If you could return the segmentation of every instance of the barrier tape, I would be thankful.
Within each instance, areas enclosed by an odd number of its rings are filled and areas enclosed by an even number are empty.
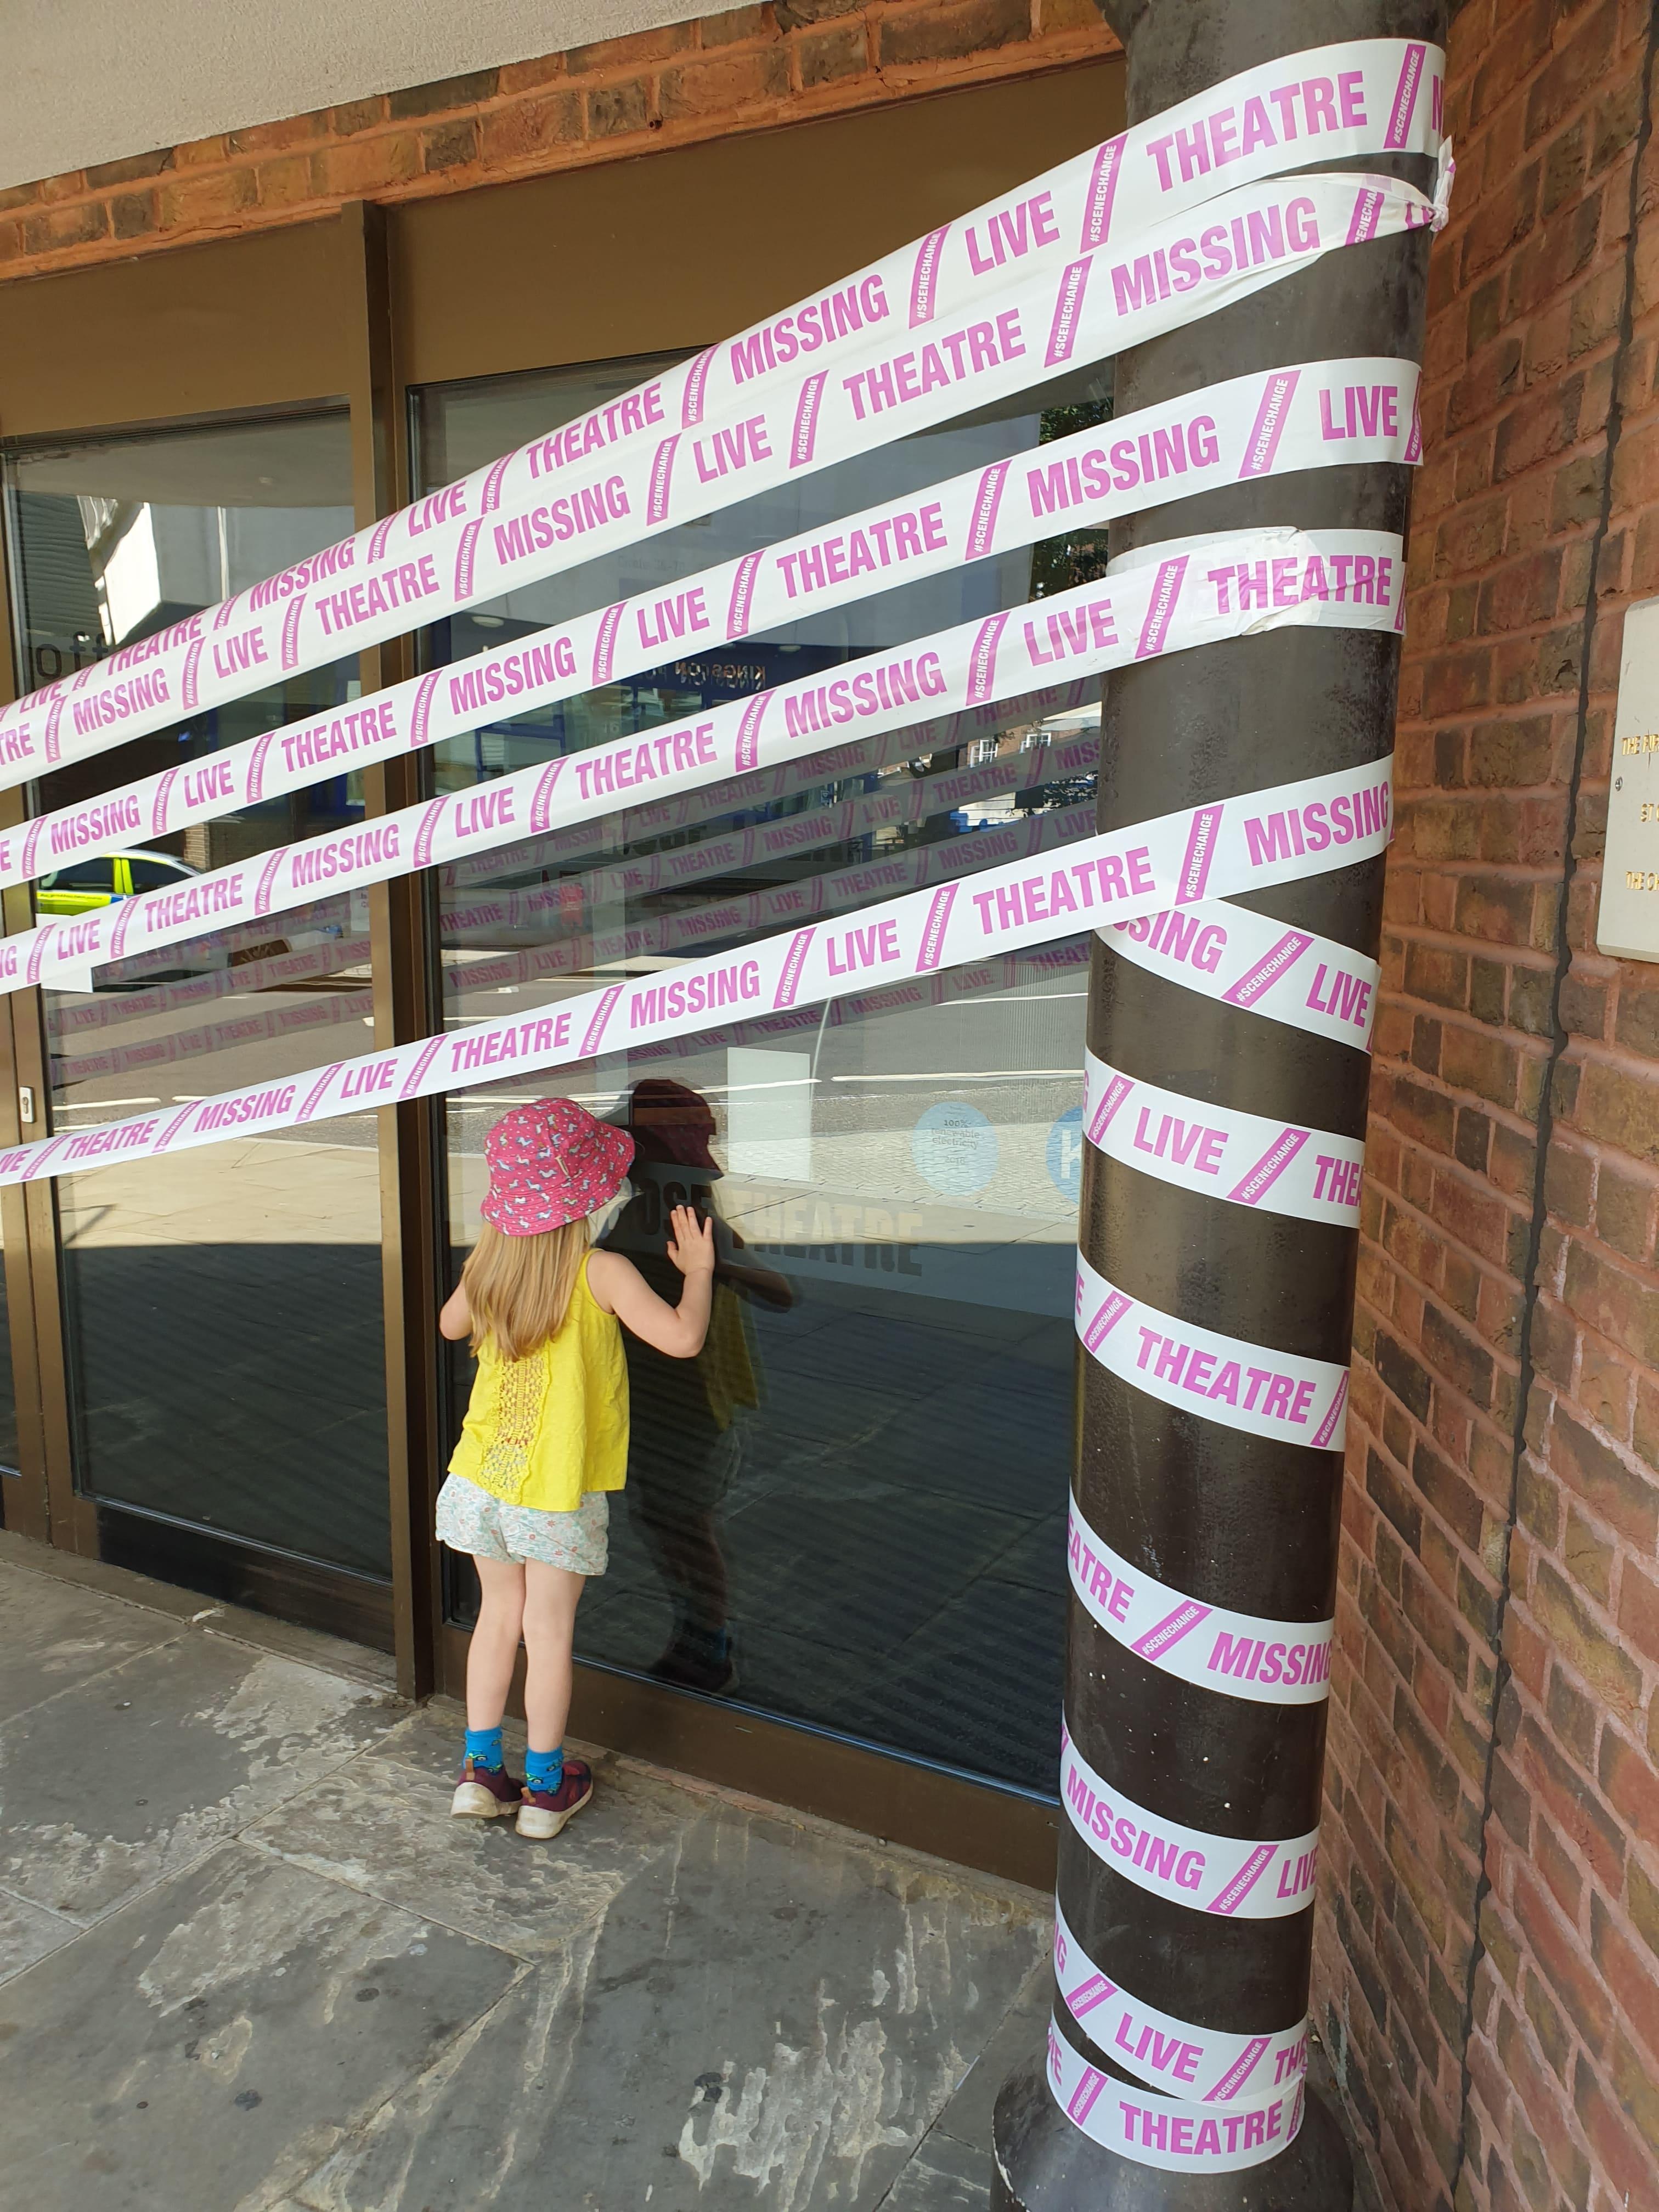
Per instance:
[[[1288,1839],[1263,1840],[1222,1836],[1188,1826],[1144,1808],[1104,1782],[1078,1750],[1066,1724],[1062,1723],[1061,1802],[1071,1823],[1092,1852],[1121,1877],[1155,1895],[1199,1913],[1241,1918],[1279,1918],[1307,1910],[1313,1900],[1318,1858],[1318,1828]]]
[[[1243,2107],[1269,2103],[1294,2087],[1307,2069],[1310,2018],[1271,2033],[1240,2034],[1201,2028],[1134,1998],[1103,1973],[1070,1929],[1056,1899],[1054,1955],[1056,1984],[1071,2017],[1097,2046],[1164,2097],[1194,2106]]]
[[[1102,2073],[1073,2048],[1051,2020],[1048,2035],[1048,2078],[1053,2095],[1074,2124],[1103,2147],[1139,2163],[1179,2172],[1228,2172],[1261,2164],[1283,2154],[1299,2132],[1304,2111],[1304,2090],[1300,2083],[1264,2105],[1234,2110],[1153,2098]]]
[[[1212,901],[1100,929],[1100,939],[1117,956],[1206,997],[1369,1052],[1376,1012],[1379,964],[1350,948],[1230,902]]]
[[[745,948],[707,956],[634,983],[613,982],[560,1004],[196,1103],[168,1118],[154,1115],[51,1138],[0,1153],[0,1183],[298,1124],[333,1113],[438,1092],[477,1080],[484,1071],[550,1069],[765,1012],[841,997],[874,983],[933,972],[1073,933],[1105,908],[1127,915],[1160,911],[1202,890],[1221,894],[1323,872],[1382,851],[1389,836],[1390,763],[1383,761],[1191,808],[1073,843],[1061,862],[1018,860],[825,921],[814,921]],[[1346,824],[1341,838],[1305,839],[1299,854],[1270,829],[1293,811],[1302,821]]]
[[[801,303],[233,598],[0,709],[0,787],[6,787],[427,623],[897,435],[984,404],[1066,365],[1137,343],[1244,295],[1332,249],[1431,222],[1436,207],[1391,178],[1303,176],[1280,185],[1274,173],[1315,161],[1404,152],[1439,158],[1443,54],[1418,43],[1376,40],[1338,43],[1250,70],[1084,154],[880,260],[818,298]],[[1215,218],[1195,236],[1186,231],[1199,210]]]
[[[1358,1225],[1364,1143],[1198,1100],[1121,1073],[1085,1050],[1083,1126],[1090,1144],[1106,1156],[1170,1184],[1230,1202],[1347,1228]]]
[[[1277,1442],[1340,1452],[1345,1441],[1348,1368],[1220,1334],[1148,1305],[1107,1282],[1079,1252],[1075,1333],[1095,1361],[1136,1389],[1190,1414]]]
[[[1116,1553],[1091,1527],[1073,1497],[1068,1503],[1067,1569],[1078,1600],[1102,1629],[1149,1664],[1198,1686],[1249,1701],[1282,1705],[1321,1703],[1328,1697],[1334,1620],[1299,1623],[1241,1613],[1205,1603],[1154,1578]]]
[[[0,887],[22,882],[92,853],[118,850],[308,787],[320,775],[370,765],[476,729],[482,717],[520,714],[661,665],[663,658],[777,628],[860,599],[872,592],[1028,546],[1053,528],[1086,528],[1159,501],[1242,477],[1365,460],[1404,460],[1412,435],[1419,373],[1402,360],[1365,357],[1257,373],[975,469],[576,619],[514,638],[481,655],[290,722],[226,749],[34,818],[0,841]]]
[[[678,791],[822,750],[826,738],[905,726],[919,705],[943,713],[1024,695],[1058,672],[1073,679],[1210,641],[1297,624],[1392,630],[1404,582],[1399,538],[1382,532],[1279,531],[1251,532],[1210,544],[1199,566],[1184,553],[1035,603],[1018,621],[1001,612],[714,708],[699,717],[628,737],[201,875],[185,885],[146,892],[70,921],[51,921],[0,941],[0,994],[37,984],[83,989],[93,969],[134,951],[283,911],[287,905],[410,872],[605,813],[629,793]],[[1359,826],[1344,811],[1326,817],[1322,807],[1306,819],[1277,811],[1254,828],[1265,849],[1295,860],[1297,845],[1352,844]],[[1201,896],[1206,887],[1206,830],[1179,885],[1182,898]]]

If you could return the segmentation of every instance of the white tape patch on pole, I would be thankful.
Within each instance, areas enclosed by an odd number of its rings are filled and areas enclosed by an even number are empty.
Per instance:
[[[1182,2173],[1223,2173],[1260,2165],[1283,2154],[1300,2130],[1304,2110],[1304,2090],[1300,2083],[1266,2104],[1236,2110],[1150,2096],[1099,2071],[1073,2047],[1051,2021],[1048,2035],[1048,2080],[1055,2099],[1077,2126],[1108,2149],[1141,2163]]]
[[[1364,1144],[1302,1125],[1291,1124],[1196,1100],[1120,1073],[1085,1049],[1083,1127],[1090,1144],[1112,1159],[1180,1188],[1243,1206],[1351,1229],[1358,1224]]]
[[[1260,1840],[1222,1836],[1188,1826],[1147,1809],[1106,1784],[1079,1752],[1067,1726],[1062,1725],[1061,1802],[1073,1826],[1094,1854],[1127,1881],[1197,1913],[1251,1919],[1280,1918],[1308,1909],[1313,1900],[1318,1863],[1318,1828],[1289,1839]]]
[[[1309,2021],[1307,2016],[1291,2027],[1266,2033],[1231,2033],[1202,2028],[1136,1999],[1103,1972],[1072,1931],[1056,1899],[1054,1959],[1056,1983],[1069,2014],[1096,2045],[1163,2096],[1190,2105],[1239,2108],[1267,2103],[1292,2089],[1307,2069]]]
[[[1015,391],[1071,362],[1085,362],[1194,319],[1340,246],[1432,222],[1437,208],[1391,178],[1302,176],[1280,185],[1276,173],[1385,151],[1441,156],[1442,53],[1418,43],[1376,40],[1334,45],[1247,72],[1072,161],[793,307],[252,588],[0,709],[0,788],[416,627],[811,469]]]
[[[1309,1358],[1220,1334],[1152,1307],[1108,1283],[1079,1252],[1075,1331],[1092,1358],[1130,1386],[1183,1412],[1271,1440],[1340,1452],[1345,1438],[1348,1369],[1328,1362]]]
[[[1196,1686],[1252,1702],[1285,1705],[1322,1703],[1328,1695],[1333,1620],[1297,1623],[1246,1614],[1201,1602],[1131,1565],[1092,1528],[1073,1496],[1068,1503],[1067,1569],[1078,1600],[1102,1629],[1149,1664]]]
[[[1369,1052],[1381,969],[1376,963],[1347,947],[1229,902],[1213,900],[1102,928],[1100,940],[1119,957],[1211,999]]]

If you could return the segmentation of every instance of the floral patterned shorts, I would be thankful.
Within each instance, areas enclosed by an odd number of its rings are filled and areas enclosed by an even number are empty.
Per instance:
[[[533,1560],[590,1577],[605,1574],[608,1561],[609,1497],[603,1492],[587,1492],[574,1511],[551,1512],[510,1504],[462,1477],[451,1474],[441,1487],[436,1506],[436,1535],[452,1549],[477,1557],[519,1563]]]

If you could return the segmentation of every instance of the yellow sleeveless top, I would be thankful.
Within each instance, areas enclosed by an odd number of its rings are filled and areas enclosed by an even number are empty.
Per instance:
[[[449,1470],[511,1504],[552,1513],[574,1510],[585,1492],[621,1490],[626,1477],[629,1432],[628,1382],[620,1322],[598,1305],[588,1286],[585,1255],[565,1319],[556,1336],[522,1360],[505,1360],[489,1339],[482,1346],[467,1414]]]

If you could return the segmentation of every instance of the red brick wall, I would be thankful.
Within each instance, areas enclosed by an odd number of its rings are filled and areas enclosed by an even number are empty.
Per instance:
[[[1594,936],[1623,603],[1659,591],[1659,232],[1654,156],[1644,158],[1634,245],[1629,224],[1650,9],[1639,0],[1468,0],[1452,23],[1448,118],[1459,161],[1451,222],[1433,247],[1424,411],[1428,450],[1415,506],[1398,752],[1399,830],[1389,878],[1333,1707],[1325,1914],[1317,1936],[1316,2015],[1375,2151],[1384,2200],[1401,2212],[1531,2207],[1588,2212],[1659,2206],[1659,1280],[1653,1247],[1659,1174],[1659,969],[1598,957]]]
[[[1051,69],[1119,51],[1091,0],[776,0],[650,32],[415,87],[0,191],[0,281],[328,214],[351,199],[395,202],[875,105],[971,82]]]

